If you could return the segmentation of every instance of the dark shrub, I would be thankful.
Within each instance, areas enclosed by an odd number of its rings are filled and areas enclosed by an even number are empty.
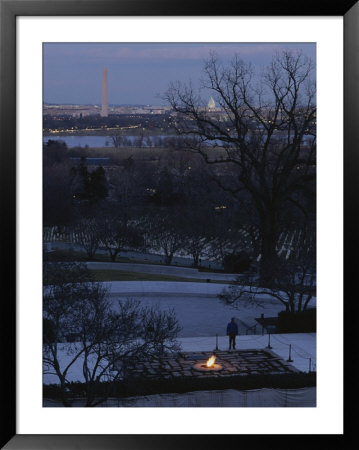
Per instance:
[[[44,318],[43,321],[43,342],[49,343],[53,343],[55,340],[54,325],[52,321],[48,319]]]
[[[312,386],[316,386],[316,372],[309,373],[273,374],[244,375],[233,375],[230,377],[209,377],[205,379],[200,378],[186,377],[179,378],[150,380],[146,377],[142,378],[131,378],[125,381],[118,381],[112,386],[112,396],[119,398],[124,397],[172,393],[183,393],[204,390],[215,390],[234,389],[243,390],[268,388],[285,389],[295,389]],[[86,390],[85,383],[75,382],[71,382],[68,386],[70,393],[73,398],[79,398],[84,397]],[[58,385],[43,385],[43,394],[44,398],[61,399],[61,392]],[[108,391],[109,387],[108,382],[101,382],[96,385],[94,389],[95,394],[102,396]]]
[[[312,308],[307,310],[299,312],[291,313],[292,312],[283,311],[278,314],[278,318],[277,333],[297,333],[312,332],[316,332],[316,308]]]
[[[246,252],[239,252],[241,253],[226,255],[224,258],[223,263],[224,269],[226,272],[237,273],[241,273],[249,270],[251,264],[251,260],[249,256]]]

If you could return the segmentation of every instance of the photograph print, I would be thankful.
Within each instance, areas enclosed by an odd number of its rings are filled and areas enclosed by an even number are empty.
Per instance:
[[[209,43],[43,43],[43,407],[316,407],[316,43]]]

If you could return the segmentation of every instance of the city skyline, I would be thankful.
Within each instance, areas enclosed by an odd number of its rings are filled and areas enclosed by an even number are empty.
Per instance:
[[[158,43],[154,44],[132,43],[119,44],[107,43],[98,44],[48,43],[44,45],[44,66],[43,71],[44,103],[55,104],[102,104],[102,79],[104,67],[108,70],[107,88],[108,92],[108,104],[114,105],[137,104],[165,105],[161,97],[168,87],[169,83],[175,81],[187,82],[191,81],[196,88],[199,84],[205,60],[214,52],[224,64],[237,54],[245,61],[250,62],[257,70],[271,62],[273,54],[284,49],[300,50],[315,62],[316,45],[312,43],[241,43],[237,44],[227,43],[194,43]]]

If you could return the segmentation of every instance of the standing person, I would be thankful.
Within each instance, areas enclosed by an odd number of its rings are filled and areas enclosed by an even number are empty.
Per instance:
[[[236,323],[235,322],[235,318],[232,318],[230,323],[228,323],[227,328],[227,334],[229,337],[229,349],[230,351],[232,346],[235,351],[236,341],[236,337],[238,334],[238,327]]]

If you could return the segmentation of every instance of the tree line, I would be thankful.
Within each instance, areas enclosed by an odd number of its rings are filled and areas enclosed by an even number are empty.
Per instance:
[[[223,265],[240,264],[244,249],[251,260],[260,255],[256,278],[240,279],[222,294],[222,300],[233,305],[243,301],[257,301],[262,294],[270,294],[284,305],[288,312],[304,311],[315,293],[316,235],[316,104],[312,62],[298,52],[285,51],[274,56],[270,65],[260,74],[237,56],[225,66],[213,54],[205,64],[201,91],[211,94],[222,113],[215,114],[207,108],[207,102],[189,85],[172,82],[164,97],[177,115],[173,125],[181,139],[176,152],[169,149],[164,163],[141,160],[132,155],[116,167],[90,167],[85,159],[76,164],[63,157],[65,148],[54,144],[44,146],[44,226],[71,227],[80,239],[89,259],[93,258],[101,241],[114,261],[121,249],[161,249],[167,264],[171,263],[174,254],[184,247],[193,259],[193,265],[198,265],[201,257],[210,248],[213,256],[221,260]],[[88,406],[97,405],[96,388],[103,379],[110,379],[108,396],[114,386],[112,382],[123,378],[139,356],[158,355],[176,350],[175,338],[180,328],[172,312],[164,313],[154,310],[143,310],[135,301],[121,302],[114,310],[102,285],[92,282],[84,267],[46,262],[44,266],[44,367],[59,378],[63,404],[70,407],[68,371],[80,358],[85,381],[84,392]],[[281,235],[298,230],[298,239],[288,259],[278,251]],[[67,339],[77,343],[71,350],[74,354],[65,365],[60,359],[58,343]]]
[[[101,283],[93,281],[90,271],[82,264],[71,262],[63,263],[47,262],[44,267],[43,326],[43,358],[44,376],[55,376],[58,386],[56,390],[64,406],[71,407],[77,394],[86,400],[85,407],[95,407],[112,395],[116,395],[117,385],[124,386],[135,377],[137,362],[151,360],[172,352],[178,352],[179,348],[176,337],[181,328],[178,323],[173,310],[162,311],[155,307],[142,307],[140,302],[132,299],[113,301],[109,298],[108,293]],[[70,373],[75,373],[82,380],[80,393],[74,393]]]
[[[127,245],[129,249],[149,244],[165,253],[166,263],[171,263],[174,254],[185,246],[196,266],[202,254],[210,247],[213,255],[224,263],[245,250],[253,261],[260,255],[258,270],[261,285],[272,285],[275,280],[285,280],[284,270],[290,266],[292,272],[298,271],[304,260],[311,259],[311,272],[315,273],[316,177],[316,99],[313,63],[299,52],[285,51],[274,56],[271,64],[260,74],[237,56],[226,66],[213,55],[206,61],[201,90],[212,95],[221,112],[215,114],[206,107],[207,103],[190,85],[172,82],[164,97],[176,114],[173,124],[180,139],[180,146],[167,150],[167,159],[161,162],[137,159],[135,153],[122,162],[120,167],[89,168],[84,163],[74,167],[62,159],[64,152],[53,145],[44,147],[44,226],[73,226],[82,237],[90,259],[100,242],[106,241],[114,259],[117,247]],[[304,241],[299,239],[290,260],[281,256],[279,250],[281,235],[295,231],[310,238]]]

